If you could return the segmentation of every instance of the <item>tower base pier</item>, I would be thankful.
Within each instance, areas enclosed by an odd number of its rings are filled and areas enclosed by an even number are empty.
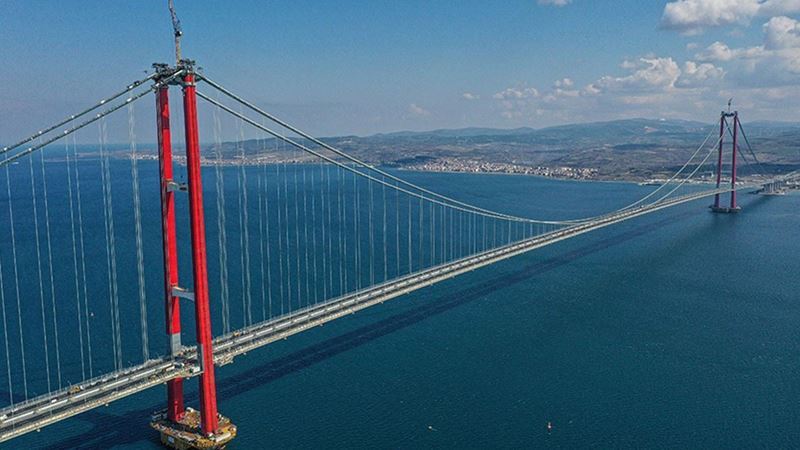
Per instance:
[[[737,206],[735,207],[713,206],[713,205],[709,207],[712,213],[738,213],[741,211],[741,207]]]
[[[209,450],[224,449],[228,443],[236,437],[237,428],[228,418],[218,414],[219,425],[218,432],[209,436],[202,434],[200,425],[201,419],[199,411],[187,407],[182,417],[176,422],[170,421],[167,417],[166,410],[153,415],[150,425],[160,433],[162,444],[170,448],[181,450]]]

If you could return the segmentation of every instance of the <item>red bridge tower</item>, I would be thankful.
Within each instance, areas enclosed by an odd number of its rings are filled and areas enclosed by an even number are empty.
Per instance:
[[[160,432],[162,443],[173,448],[186,449],[207,449],[222,448],[236,436],[236,427],[217,411],[214,359],[209,302],[205,231],[194,65],[193,61],[180,60],[175,69],[163,64],[154,65],[158,73],[157,82],[181,73],[174,83],[182,86],[187,173],[188,184],[184,186],[175,182],[173,174],[168,86],[162,86],[156,92],[157,122],[162,211],[163,252],[164,256],[166,328],[171,356],[176,361],[193,365],[200,370],[200,411],[183,406],[183,379],[175,379],[167,382],[167,410],[154,415],[151,426]],[[175,193],[188,191],[192,256],[193,291],[181,286],[178,277],[177,236],[175,217]],[[196,355],[187,358],[181,346],[180,298],[192,300],[194,307],[197,349]]]

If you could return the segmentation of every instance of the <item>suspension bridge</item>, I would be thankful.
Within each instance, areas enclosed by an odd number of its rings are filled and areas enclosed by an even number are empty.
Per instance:
[[[370,164],[324,142],[253,104],[198,70],[192,61],[182,60],[174,67],[157,63],[152,73],[92,106],[0,150],[0,168],[5,176],[5,206],[0,213],[5,239],[0,245],[0,304],[4,343],[1,375],[7,394],[0,412],[0,443],[156,386],[167,384],[166,410],[151,419],[165,444],[182,448],[220,448],[236,436],[235,424],[217,411],[214,369],[255,349],[391,299],[520,254],[680,204],[713,197],[712,212],[738,213],[737,191],[759,187],[737,181],[737,156],[753,167],[760,166],[743,129],[737,112],[724,112],[689,158],[668,180],[634,202],[605,214],[567,220],[526,217],[473,205],[408,181],[397,173]],[[148,154],[138,142],[136,105],[155,96],[157,150]],[[197,410],[184,406],[183,381],[199,377],[200,398]],[[207,107],[213,143],[201,146],[197,99]],[[184,155],[173,155],[173,122],[182,122]],[[171,117],[170,88],[181,89],[183,115]],[[109,128],[127,134],[127,145],[110,143]],[[715,170],[714,184],[696,184],[697,175]],[[761,184],[780,183],[798,174],[792,173]],[[151,321],[166,324],[154,332]],[[233,130],[231,138],[223,139],[225,129]]]

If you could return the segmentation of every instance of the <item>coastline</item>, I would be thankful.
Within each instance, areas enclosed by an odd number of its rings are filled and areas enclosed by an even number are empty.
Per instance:
[[[538,167],[500,164],[498,170],[488,170],[481,168],[470,170],[454,170],[446,168],[425,168],[413,165],[407,166],[377,163],[375,166],[380,168],[407,172],[486,175],[521,176],[527,176],[550,180],[584,182],[619,183],[645,185],[660,185],[667,181],[666,177],[655,177],[649,178],[633,176],[629,177],[609,175],[597,175],[597,169],[591,168],[574,168],[565,166],[554,168],[539,166]],[[287,164],[308,164],[312,165],[323,163],[315,158],[310,158],[283,160],[273,158],[257,157],[246,157],[244,161],[238,158],[224,158],[220,160],[205,158],[201,158],[201,166],[226,166],[230,167]],[[147,152],[136,154],[137,161],[157,161],[157,155]],[[686,180],[686,184],[699,185],[706,185],[715,183],[713,179]],[[747,176],[739,176],[739,182],[760,182],[760,179],[752,179]],[[179,165],[185,165],[185,158],[179,155],[175,155],[174,162]],[[122,159],[130,159],[130,153],[116,156]],[[531,172],[513,171],[508,170],[509,167],[517,169],[531,170]],[[573,176],[577,173],[582,174],[592,173],[592,176]],[[551,174],[530,173],[534,171],[546,172]]]

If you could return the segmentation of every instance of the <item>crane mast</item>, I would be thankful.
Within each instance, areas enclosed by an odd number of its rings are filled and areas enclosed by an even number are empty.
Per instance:
[[[176,63],[179,63],[181,60],[181,49],[180,42],[182,34],[182,30],[180,20],[179,20],[175,11],[173,0],[168,0],[168,5],[171,17],[174,36],[175,51],[176,59]]]

